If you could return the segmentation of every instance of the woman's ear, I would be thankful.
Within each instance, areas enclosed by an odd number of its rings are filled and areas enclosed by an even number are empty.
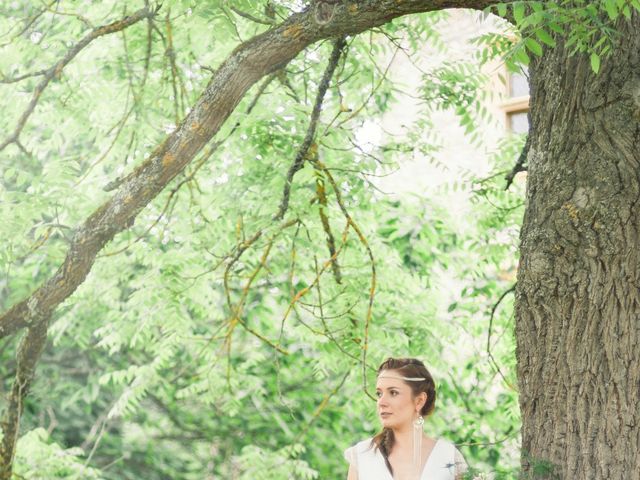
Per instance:
[[[416,403],[417,411],[420,412],[426,403],[428,398],[426,392],[422,392],[418,395]]]

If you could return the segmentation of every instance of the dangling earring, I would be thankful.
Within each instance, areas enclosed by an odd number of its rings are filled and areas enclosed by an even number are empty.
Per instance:
[[[422,442],[424,419],[417,411],[418,416],[413,423],[413,461],[415,473],[415,478],[419,479],[421,472],[421,468],[422,464],[421,460],[422,446]]]

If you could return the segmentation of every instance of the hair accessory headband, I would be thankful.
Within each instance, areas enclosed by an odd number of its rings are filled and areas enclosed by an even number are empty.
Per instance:
[[[423,377],[407,377],[383,372],[377,377],[380,378],[389,378],[398,379],[406,381],[423,381],[427,379]]]

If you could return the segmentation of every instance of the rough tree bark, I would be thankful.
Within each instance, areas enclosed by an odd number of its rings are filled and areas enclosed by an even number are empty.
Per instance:
[[[570,56],[562,42],[530,66],[531,104],[528,162],[527,206],[521,236],[521,250],[516,303],[517,358],[522,418],[523,462],[530,478],[640,480],[640,51],[640,15],[635,13],[630,23],[624,19],[617,24],[621,34],[611,55],[603,63],[599,75],[592,73],[587,55]]]

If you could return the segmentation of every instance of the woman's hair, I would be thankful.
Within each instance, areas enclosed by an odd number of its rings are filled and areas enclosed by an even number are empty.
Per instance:
[[[425,418],[432,413],[435,407],[436,394],[435,387],[435,383],[430,373],[421,361],[413,358],[395,358],[389,357],[378,368],[378,375],[384,370],[393,370],[398,372],[402,376],[412,378],[418,377],[426,379],[421,381],[404,381],[411,389],[414,397],[418,396],[421,392],[425,392],[428,398],[419,413]],[[383,430],[372,439],[372,445],[376,448],[380,449],[388,469],[393,476],[393,471],[388,459],[395,442],[393,431],[388,428],[383,428]]]

